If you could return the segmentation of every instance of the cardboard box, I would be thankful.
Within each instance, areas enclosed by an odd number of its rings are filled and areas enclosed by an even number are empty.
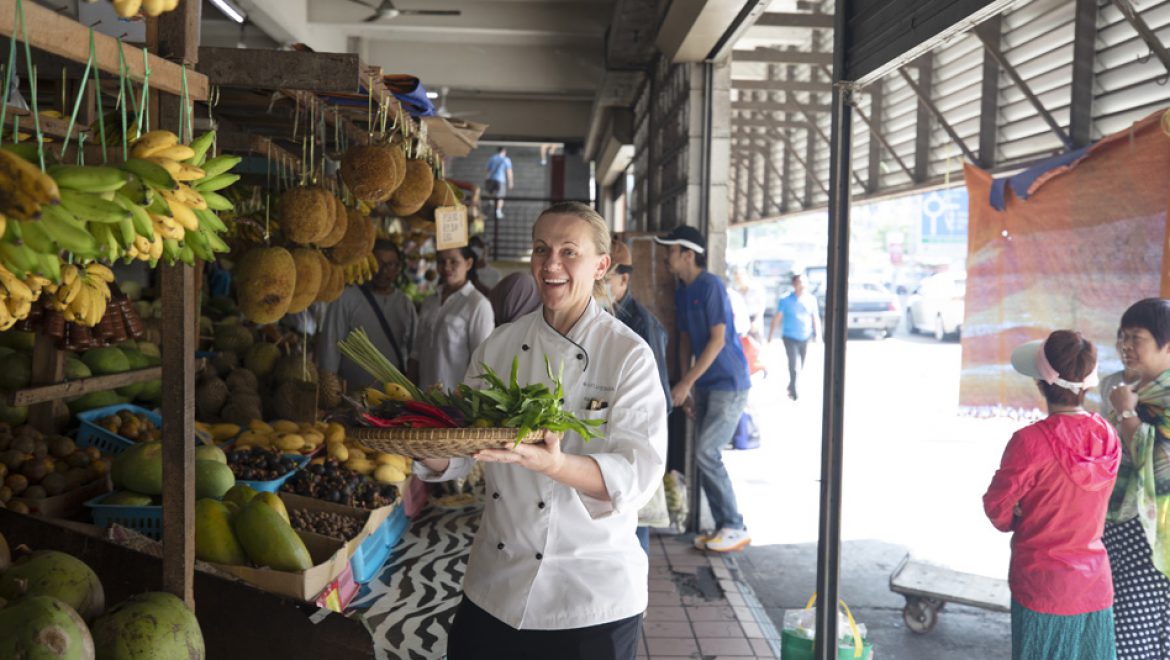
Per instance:
[[[279,496],[289,511],[300,510],[331,512],[366,519],[364,524],[357,536],[344,542],[347,553],[347,559],[351,557],[361,543],[376,531],[389,516],[397,505],[389,505],[372,510],[368,510],[329,502],[315,498],[298,495],[286,492],[280,492]]]
[[[112,490],[112,486],[109,476],[105,475],[85,485],[75,489],[55,496],[43,498],[29,498],[16,497],[12,500],[27,505],[31,514],[55,518],[71,518],[80,512],[87,501]]]
[[[314,566],[304,572],[287,572],[270,569],[214,564],[215,567],[265,591],[303,601],[311,602],[348,568],[350,555],[346,545],[339,541],[314,534],[298,532],[310,553]]]

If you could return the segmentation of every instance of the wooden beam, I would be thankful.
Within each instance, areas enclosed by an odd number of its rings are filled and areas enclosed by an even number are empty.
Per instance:
[[[765,12],[755,21],[754,26],[769,27],[811,28],[824,29],[833,29],[834,14],[818,13],[797,13],[775,12]]]
[[[982,67],[979,154],[982,168],[993,168],[998,158],[997,151],[999,124],[999,81],[1000,69],[994,58],[985,49]],[[995,16],[987,22],[988,37],[994,39],[994,43],[998,46],[1001,38],[1001,16]],[[919,112],[926,112],[921,107]]]
[[[81,63],[87,62],[89,55],[89,29],[71,18],[31,2],[23,2],[24,20],[30,46]],[[151,69],[150,84],[152,89],[176,95],[182,95],[182,67],[155,55],[148,55],[145,65],[141,49],[126,45],[125,52],[129,78],[137,82],[142,82],[146,65]],[[119,73],[119,47],[116,38],[94,32],[97,69],[117,77]],[[0,0],[0,35],[8,37],[18,30],[15,20],[16,0]],[[187,76],[188,97],[196,101],[207,101],[209,85],[206,75],[188,71]],[[17,37],[23,40],[23,33]]]
[[[1072,141],[1064,129],[1055,119],[1033,92],[1030,87],[998,47],[996,40],[987,30],[985,26],[981,25],[974,28],[975,35],[979,38],[987,52],[991,55],[1035,109],[1052,131],[1061,141],[1067,149],[1072,149]]]
[[[736,101],[731,104],[731,110],[775,112],[829,113],[829,106],[821,104],[814,105],[795,103],[791,99],[787,102],[765,101]]]
[[[32,385],[39,386],[59,387],[64,382],[64,368],[65,360],[64,353],[58,349],[54,338],[42,332],[36,335],[32,359]],[[32,405],[29,410],[29,422],[33,427],[45,432],[58,430],[57,413],[64,410],[64,403],[54,399],[47,399]],[[9,404],[14,406],[31,405],[27,403],[16,403],[15,399],[28,389],[15,392],[11,395]]]
[[[920,103],[928,109],[948,135],[960,148],[966,157],[973,163],[979,164],[978,158],[973,154],[932,101],[929,96],[907,72],[904,68],[899,68],[898,72],[918,98]]]
[[[792,80],[760,80],[734,79],[731,84],[733,89],[742,90],[754,90],[794,92],[817,92],[828,93],[832,91],[831,84]]]
[[[832,65],[832,53],[758,48],[754,50],[733,50],[732,61],[735,62],[790,63],[795,64]]]
[[[163,368],[155,366],[121,373],[60,382],[64,372],[57,375],[58,381],[48,384],[35,384],[31,387],[14,391],[7,397],[11,406],[33,406],[37,404],[78,396],[91,392],[104,391],[161,378]],[[45,357],[42,362],[52,365],[51,358]]]
[[[313,92],[341,92],[356,93],[366,81],[363,68],[356,54],[342,53],[326,53],[209,47],[200,47],[198,71],[206,74],[211,84],[220,86],[253,89],[294,89]]]
[[[6,125],[1,129],[6,138],[11,138],[14,116],[20,116],[20,132],[24,133],[35,134],[35,127],[31,111],[14,106],[8,105],[6,113]],[[56,138],[65,138],[70,120],[50,117],[42,114],[39,118],[40,127],[43,135]],[[89,126],[80,122],[80,116],[79,121],[73,125],[71,142],[76,140],[79,134],[89,132]],[[53,143],[44,144],[45,153],[60,153],[60,144],[56,143],[57,149],[53,149]]]
[[[1070,108],[1070,122],[1069,131],[1072,145],[1075,149],[1091,144],[1093,120],[1092,116],[1094,71],[1094,62],[1096,51],[1098,4],[1096,0],[1076,0],[1076,12],[1074,26],[1073,59],[1073,73]]]
[[[301,162],[300,156],[292,153],[267,137],[246,131],[237,127],[221,122],[216,138],[216,144],[219,151],[238,154],[249,154],[267,157],[289,163],[299,169]]]

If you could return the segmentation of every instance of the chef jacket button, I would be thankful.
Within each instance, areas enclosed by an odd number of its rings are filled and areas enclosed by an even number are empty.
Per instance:
[[[545,502],[542,501],[538,503],[538,508],[543,509],[545,508]]]
[[[498,543],[497,548],[497,549],[501,550],[505,548],[505,544],[501,542],[502,543]]]
[[[529,349],[529,345],[527,344],[523,344],[522,346],[522,350],[524,351],[528,351]]]
[[[575,357],[579,360],[583,360],[584,359],[584,355],[582,353],[578,353]]]
[[[492,496],[494,500],[495,499],[499,499],[500,497],[499,493],[498,492],[494,492]]]
[[[542,553],[537,553],[536,552],[535,557],[538,560],[542,560],[543,558],[543,557]]]

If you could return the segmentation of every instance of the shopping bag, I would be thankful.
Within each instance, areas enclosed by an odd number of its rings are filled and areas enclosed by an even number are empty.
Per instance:
[[[805,625],[790,628],[788,624],[789,617],[785,616],[785,625],[781,637],[781,660],[811,660],[815,659],[813,632],[815,624],[815,612],[813,608],[816,598],[815,593],[807,603],[804,609],[798,613],[798,618],[804,621]],[[863,638],[862,632],[845,602],[841,599],[839,603],[844,615],[838,610],[839,631],[842,623],[847,623],[848,634],[843,639],[839,638],[837,645],[837,660],[873,660],[874,654],[873,646]]]
[[[733,447],[737,450],[745,450],[758,448],[760,444],[759,434],[753,421],[751,414],[746,411],[742,414],[738,423],[736,431],[733,437]]]
[[[753,375],[766,369],[765,365],[760,359],[760,355],[761,351],[759,342],[749,335],[745,334],[740,336],[743,351],[749,368],[749,375]]]

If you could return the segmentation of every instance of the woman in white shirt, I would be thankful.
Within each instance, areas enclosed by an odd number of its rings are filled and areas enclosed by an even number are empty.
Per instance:
[[[609,266],[610,235],[604,219],[586,205],[562,202],[544,211],[533,227],[532,269],[543,307],[496,330],[474,354],[465,382],[478,387],[483,362],[499,373],[509,373],[514,355],[519,357],[519,382],[549,382],[545,364],[546,355],[555,373],[563,366],[564,406],[584,419],[604,419],[603,437],[586,443],[575,433],[509,449],[480,451],[473,459],[430,459],[414,462],[415,474],[428,481],[456,480],[470,471],[476,458],[483,463],[487,499],[464,581],[464,596],[449,636],[449,660],[504,657],[597,660],[634,660],[642,615],[647,605],[648,560],[634,533],[639,509],[650,499],[664,474],[666,451],[666,409],[653,352],[639,336],[593,301]]]
[[[494,317],[490,301],[473,286],[475,255],[468,247],[443,250],[436,254],[437,266],[444,283],[438,292],[423,301],[419,317],[418,330],[411,358],[413,380],[424,389],[436,384],[449,391],[463,381],[473,351],[481,345],[494,328]]]

